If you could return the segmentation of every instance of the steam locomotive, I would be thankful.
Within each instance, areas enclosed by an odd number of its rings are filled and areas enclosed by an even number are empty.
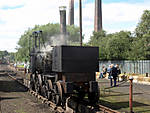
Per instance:
[[[30,88],[40,94],[47,98],[47,99],[52,101],[58,105],[64,106],[67,98],[73,96],[74,96],[80,99],[80,100],[86,98],[84,97],[88,97],[88,100],[92,103],[96,103],[99,99],[99,91],[98,84],[95,79],[95,72],[98,71],[99,63],[98,65],[99,51],[98,47],[73,46],[67,46],[63,45],[57,46],[50,46],[49,44],[48,48],[44,47],[46,49],[40,48],[40,40],[37,40],[37,37],[35,37],[35,43],[32,48],[33,48],[30,52],[30,67],[31,71],[30,80]],[[39,43],[39,45],[36,44]]]

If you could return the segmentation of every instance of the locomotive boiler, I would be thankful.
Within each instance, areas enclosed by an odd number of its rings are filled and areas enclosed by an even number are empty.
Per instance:
[[[64,45],[56,46],[51,46],[49,45],[47,49],[40,48],[40,40],[37,40],[37,37],[35,37],[35,43],[31,52],[30,53],[30,66],[31,70],[30,81],[30,88],[50,100],[54,102],[58,105],[64,106],[67,98],[70,97],[74,96],[80,99],[85,99],[83,98],[88,97],[88,100],[92,103],[96,103],[99,99],[99,91],[98,84],[96,81],[95,71],[97,73],[99,66],[98,60],[99,56],[99,51],[98,47],[80,46],[68,46]],[[39,44],[37,47],[37,42],[39,42]]]

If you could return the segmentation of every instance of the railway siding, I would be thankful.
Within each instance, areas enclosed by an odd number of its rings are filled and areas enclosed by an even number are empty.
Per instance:
[[[8,76],[2,69],[3,66],[1,66],[0,71],[1,71],[0,74],[0,113],[52,113],[52,112],[49,108],[49,107],[41,103],[40,100],[38,100],[34,97],[30,95],[29,94],[27,90],[24,86],[20,85],[15,81]]]

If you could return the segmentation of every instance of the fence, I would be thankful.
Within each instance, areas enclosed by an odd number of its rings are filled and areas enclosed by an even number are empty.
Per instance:
[[[137,73],[142,74],[149,73],[150,75],[150,60],[141,60],[135,61],[125,60],[122,60],[118,61],[99,61],[99,69],[101,72],[103,64],[106,68],[107,67],[111,64],[115,64],[113,65],[118,64],[119,64],[119,66],[121,70],[121,72],[133,73]]]

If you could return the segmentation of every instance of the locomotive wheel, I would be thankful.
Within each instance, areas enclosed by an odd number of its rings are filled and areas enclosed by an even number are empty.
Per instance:
[[[42,79],[40,74],[38,74],[38,78],[39,84],[42,88]]]
[[[56,82],[56,86],[55,91],[56,91],[55,100],[56,105],[61,105],[62,101],[62,95],[63,97],[62,93],[63,95],[62,88],[60,82]]]
[[[30,76],[30,88],[29,86],[30,90],[35,90],[34,77],[34,75],[32,73]]]
[[[36,80],[35,83],[35,92],[40,93],[40,86],[38,80]]]
[[[46,81],[48,82],[48,87],[51,91],[53,88],[52,81],[50,80]]]
[[[46,81],[46,84],[42,86],[41,93],[43,96],[50,100],[52,100],[52,86],[53,88],[51,80],[47,80],[49,81]]]
[[[41,75],[38,74],[37,78],[36,76],[35,85],[35,91],[40,94],[41,94],[42,84],[42,82]]]
[[[52,93],[53,89],[52,81],[50,80],[48,80],[46,86],[47,84],[48,91],[47,92],[47,96],[48,100],[52,100],[53,96],[52,95],[53,91]]]
[[[43,85],[41,91],[41,95],[45,97],[46,98],[48,98],[48,94],[47,96],[48,92],[47,94],[48,90],[48,89],[46,85]]]
[[[28,87],[32,90],[33,90],[34,84],[33,78],[31,73],[30,78],[30,87]]]

